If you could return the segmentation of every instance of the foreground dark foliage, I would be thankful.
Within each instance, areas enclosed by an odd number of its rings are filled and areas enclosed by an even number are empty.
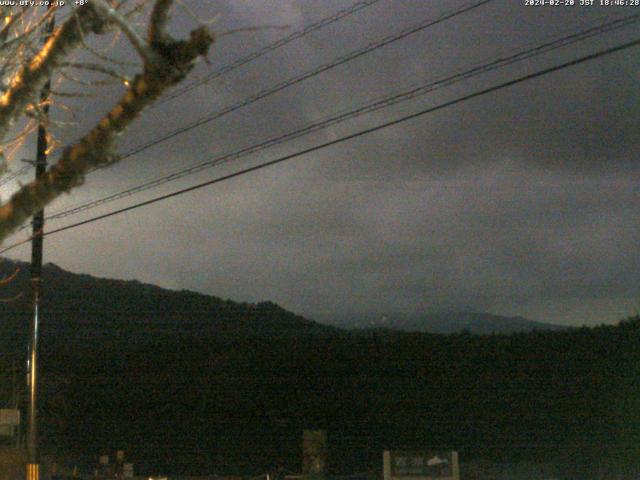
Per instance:
[[[153,296],[163,291],[149,287],[148,298],[132,298],[129,313],[114,319],[90,306],[107,288],[85,290],[85,310],[66,310],[50,305],[69,325],[43,325],[43,444],[51,455],[88,465],[99,454],[117,447],[125,449],[139,471],[187,473],[259,473],[279,467],[299,470],[301,429],[320,426],[329,430],[331,470],[338,474],[380,468],[382,448],[405,447],[457,448],[462,458],[508,462],[531,461],[553,463],[560,476],[587,479],[598,472],[629,473],[640,471],[640,318],[612,326],[496,336],[405,334],[379,331],[365,337],[319,326],[294,316],[272,304],[242,305],[221,301],[215,309],[195,293],[191,304],[176,305],[172,326],[143,314],[153,310]],[[20,332],[14,328],[11,343],[4,345],[5,359],[22,361]],[[2,307],[6,325],[17,326],[26,313],[19,303]],[[94,280],[87,278],[66,279],[67,293],[74,296]],[[124,282],[112,282],[126,296]],[[52,289],[48,301],[60,300]],[[236,321],[234,329],[220,319]],[[264,330],[254,327],[263,321]]]

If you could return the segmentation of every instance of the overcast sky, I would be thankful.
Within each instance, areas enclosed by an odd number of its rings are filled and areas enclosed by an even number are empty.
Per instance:
[[[448,309],[473,309],[571,325],[612,323],[640,311],[640,92],[640,46],[490,94],[242,177],[46,238],[44,259],[74,272],[147,282],[174,289],[189,289],[239,301],[271,300],[297,313],[323,320],[351,315],[413,314]],[[296,129],[308,123],[372,101],[614,18],[640,13],[640,7],[526,6],[524,0],[497,0],[370,53],[147,150],[110,169],[90,175],[82,188],[57,202],[47,211],[54,212]],[[150,111],[123,137],[122,152],[377,40],[470,3],[451,0],[382,0]],[[482,75],[398,105],[74,216],[47,223],[50,230],[376,125],[523,75],[637,38],[640,24],[634,25]],[[200,20],[214,19],[213,30],[220,32],[245,26],[288,26],[288,30],[267,29],[222,37],[213,47],[207,64],[199,65],[186,84],[351,4],[345,0],[224,0],[182,0]],[[77,124],[58,133],[62,139],[78,138],[121,91],[115,87],[100,90],[96,98],[73,100]],[[194,26],[192,15],[178,7],[174,21],[176,33]],[[116,44],[112,54],[133,58],[124,45]],[[14,258],[29,259],[29,246],[11,252]],[[17,185],[2,186],[4,199]],[[27,145],[22,155],[32,155],[33,145]]]

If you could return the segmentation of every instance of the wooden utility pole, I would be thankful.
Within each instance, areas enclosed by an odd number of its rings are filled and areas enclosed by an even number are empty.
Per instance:
[[[44,208],[35,214],[33,218],[33,231],[31,269],[32,303],[33,308],[32,315],[29,358],[29,394],[27,434],[27,480],[39,480],[39,466],[37,450],[38,443],[37,426],[38,360],[38,342],[41,287],[41,277],[43,253]],[[41,91],[42,116],[38,127],[37,152],[35,166],[35,175],[37,181],[46,173],[47,163],[48,137],[47,139],[49,105],[48,101],[50,93],[51,83],[50,78]],[[49,18],[47,22],[43,36],[43,43],[47,42],[53,32],[55,24],[55,7],[50,5],[48,9]]]

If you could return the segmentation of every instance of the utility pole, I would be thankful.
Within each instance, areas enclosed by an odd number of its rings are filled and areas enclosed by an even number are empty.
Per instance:
[[[29,359],[29,393],[27,439],[27,480],[39,480],[39,467],[37,451],[38,441],[37,431],[38,341],[39,314],[41,291],[41,277],[43,253],[44,208],[35,214],[33,218],[32,252],[31,267],[32,302],[33,309],[32,314]],[[50,78],[41,91],[42,117],[38,127],[37,150],[35,169],[35,175],[36,181],[40,180],[46,172],[48,143],[47,136],[47,124],[49,108],[48,100],[50,93],[51,83]],[[43,43],[47,42],[53,32],[55,24],[55,8],[51,3],[47,12],[49,16],[42,39]]]

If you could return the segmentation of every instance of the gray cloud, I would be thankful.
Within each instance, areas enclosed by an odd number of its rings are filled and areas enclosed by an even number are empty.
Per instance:
[[[492,94],[245,177],[48,239],[46,259],[71,270],[121,278],[135,278],[173,288],[187,288],[244,301],[271,300],[311,317],[348,313],[415,312],[445,308],[474,308],[571,324],[611,322],[631,313],[638,294],[640,204],[638,155],[640,151],[637,54],[628,51]],[[59,202],[60,206],[99,196],[125,186],[296,128],[315,119],[436,78],[596,20],[630,13],[626,9],[527,8],[516,2],[500,1],[342,66],[157,147],[89,179],[85,190]],[[150,112],[125,140],[124,150],[376,39],[453,7],[452,2],[383,1],[379,4]],[[438,91],[434,94],[276,148],[250,158],[111,205],[120,206],[361,129],[625,40],[634,32],[628,29]],[[288,24],[293,30],[345,6],[344,2],[193,2],[189,5],[204,18],[220,13],[216,26],[223,30],[243,25]],[[281,36],[282,32],[266,30],[253,34],[226,37],[217,44],[209,66],[199,66],[196,77]],[[86,112],[85,123],[108,102],[104,94]],[[187,19],[178,18],[179,28],[186,27]]]

